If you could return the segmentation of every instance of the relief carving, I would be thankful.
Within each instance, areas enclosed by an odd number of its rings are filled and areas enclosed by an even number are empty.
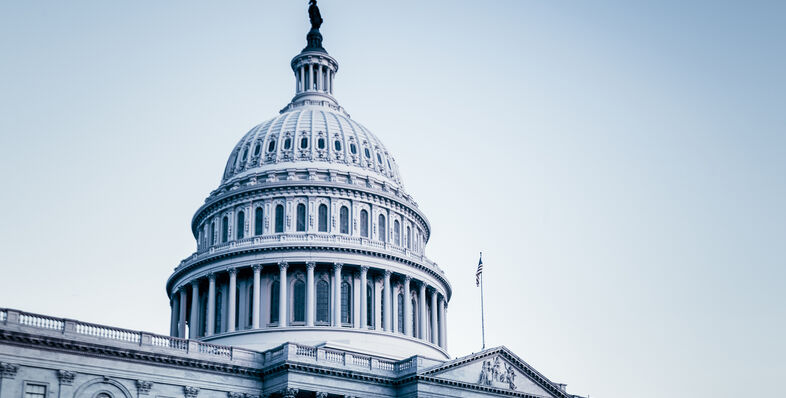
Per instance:
[[[507,384],[508,389],[516,390],[515,379],[516,375],[512,366],[505,363],[498,357],[496,357],[493,362],[489,360],[484,361],[482,367],[478,384],[489,386],[494,386],[495,383],[502,383]]]
[[[62,385],[72,385],[76,374],[72,372],[65,370],[59,370],[57,375],[58,377],[59,383]]]

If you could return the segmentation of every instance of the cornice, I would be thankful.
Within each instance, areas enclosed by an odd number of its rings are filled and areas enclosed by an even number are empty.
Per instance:
[[[31,346],[42,349],[70,353],[80,355],[87,355],[99,358],[114,359],[180,368],[194,369],[224,374],[236,375],[256,378],[261,377],[261,371],[255,368],[163,354],[123,348],[106,345],[83,342],[43,335],[36,335],[4,329],[0,329],[0,342],[20,346]]]

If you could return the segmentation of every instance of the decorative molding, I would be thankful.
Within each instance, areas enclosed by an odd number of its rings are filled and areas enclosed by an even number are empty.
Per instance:
[[[59,382],[60,385],[72,385],[75,377],[76,373],[70,371],[64,370],[58,370],[57,375]]]
[[[8,363],[4,363],[0,362],[0,379],[6,378],[9,379],[13,379],[16,375],[20,366],[14,364]]]
[[[279,393],[281,394],[282,398],[296,398],[297,395],[299,391],[297,388],[293,388],[287,387],[282,389]]]
[[[195,398],[198,396],[200,389],[199,387],[185,386],[183,388],[185,398]]]
[[[281,261],[278,263],[280,271],[281,270],[286,270],[288,267],[288,262],[284,261]]]
[[[306,263],[307,269],[313,270],[314,268],[315,270],[316,263],[312,261],[310,261]]]
[[[139,394],[142,395],[148,395],[154,383],[150,381],[137,380],[136,382],[136,386]]]

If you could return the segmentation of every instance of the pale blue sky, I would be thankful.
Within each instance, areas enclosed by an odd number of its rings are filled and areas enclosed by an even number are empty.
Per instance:
[[[455,290],[449,306],[449,346],[452,356],[464,355],[480,349],[479,302],[473,276],[479,250],[484,250],[488,345],[506,345],[554,381],[568,383],[569,392],[596,397],[728,397],[777,395],[785,369],[786,292],[786,53],[786,3],[753,1],[633,2],[586,1],[392,2],[322,0],[324,46],[340,63],[335,96],[354,118],[377,134],[397,158],[406,187],[430,219],[434,231],[426,252],[446,270]],[[0,227],[0,306],[161,333],[168,332],[169,310],[163,284],[174,266],[196,248],[189,230],[190,217],[219,181],[229,151],[250,127],[275,115],[292,98],[294,83],[288,61],[304,47],[307,29],[306,2],[6,1],[0,5],[0,205],[6,213]]]

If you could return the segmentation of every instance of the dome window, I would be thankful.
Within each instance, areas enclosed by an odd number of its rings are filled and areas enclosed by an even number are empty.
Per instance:
[[[319,138],[318,141],[318,149],[322,150],[325,149],[325,139],[323,138]]]
[[[380,154],[378,153],[377,152],[377,156],[378,162],[381,166],[382,164],[382,159]]]
[[[342,146],[340,141],[338,140],[337,139],[334,143],[335,152],[336,151],[340,151],[342,150]]]
[[[302,137],[300,143],[300,148],[303,149],[307,149],[309,144],[308,139],[307,137]]]
[[[350,151],[353,155],[356,154],[357,154],[357,148],[355,144],[354,143],[350,143]]]
[[[261,145],[259,144],[258,143],[255,147],[254,151],[253,153],[255,157],[259,155],[261,149]]]
[[[268,147],[268,152],[271,153],[275,151],[276,147],[276,141],[274,140],[270,140]]]
[[[291,147],[292,142],[291,138],[286,138],[284,142],[284,150],[289,150]]]
[[[242,159],[243,163],[244,162],[247,160],[248,154],[248,148],[247,146],[243,152]]]
[[[364,148],[365,157],[370,159],[371,157],[370,150],[368,148]]]

